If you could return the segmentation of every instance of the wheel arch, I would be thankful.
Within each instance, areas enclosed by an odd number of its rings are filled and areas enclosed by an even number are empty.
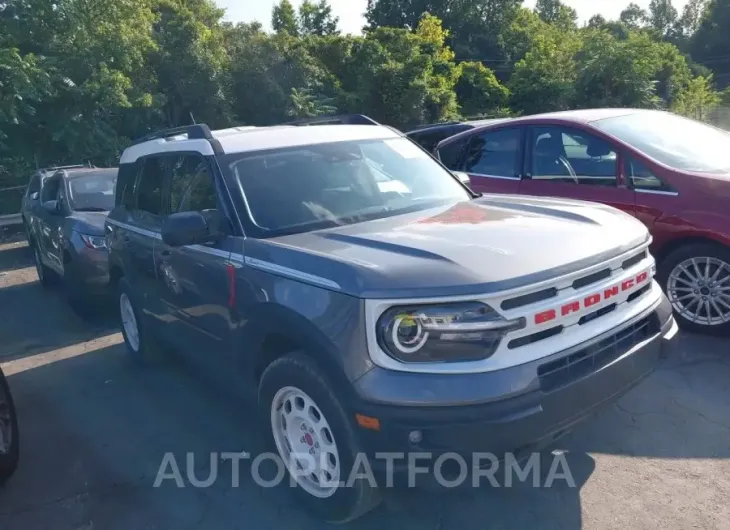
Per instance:
[[[673,253],[679,249],[687,246],[699,244],[708,244],[717,246],[721,248],[729,248],[721,242],[709,236],[691,235],[678,237],[666,242],[660,247],[653,252],[655,258],[658,264],[660,263]]]
[[[336,346],[314,323],[292,309],[273,303],[260,303],[250,313],[256,316],[245,323],[240,344],[251,345],[244,350],[244,369],[257,385],[265,370],[271,363],[289,353],[299,351],[311,357],[323,371],[341,398],[349,400],[354,394],[343,364],[343,358]]]

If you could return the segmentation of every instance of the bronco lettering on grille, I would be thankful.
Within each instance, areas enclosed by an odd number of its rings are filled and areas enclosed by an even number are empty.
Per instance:
[[[644,283],[649,279],[649,273],[645,271],[632,278],[626,280],[620,283],[607,288],[601,292],[593,293],[579,300],[568,303],[560,307],[543,311],[534,315],[534,324],[539,325],[555,320],[559,315],[564,317],[574,313],[578,313],[599,303],[616,296],[621,292],[632,290]]]

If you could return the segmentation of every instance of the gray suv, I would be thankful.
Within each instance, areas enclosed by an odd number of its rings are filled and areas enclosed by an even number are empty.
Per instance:
[[[200,124],[148,136],[128,148],[121,157],[116,206],[106,221],[111,278],[117,284],[123,336],[130,355],[141,360],[158,353],[162,344],[185,355],[236,388],[255,388],[264,432],[298,487],[291,489],[316,514],[332,522],[351,521],[375,505],[387,466],[407,469],[407,460],[378,459],[384,453],[523,453],[545,446],[639,382],[662,361],[677,330],[669,303],[653,279],[656,264],[647,249],[651,239],[642,223],[611,207],[578,201],[508,196],[477,196],[432,157],[400,133],[382,125],[339,125],[251,127],[213,131]],[[364,455],[379,481],[348,479]]]
[[[29,244],[32,249],[39,279],[44,286],[50,286],[60,281],[73,309],[85,316],[91,315],[97,307],[92,302],[107,294],[109,276],[104,222],[114,203],[117,168],[91,168],[79,166],[58,169],[52,173],[40,172],[32,177],[22,204],[22,215]]]

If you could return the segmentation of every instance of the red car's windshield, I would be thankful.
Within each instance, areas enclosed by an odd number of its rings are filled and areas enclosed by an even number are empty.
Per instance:
[[[694,120],[665,112],[653,111],[645,111],[596,121],[592,125],[632,146],[661,163],[678,170],[709,173],[730,173],[730,133]]]

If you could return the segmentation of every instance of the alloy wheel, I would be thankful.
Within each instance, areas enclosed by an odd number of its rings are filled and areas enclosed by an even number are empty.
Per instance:
[[[676,265],[669,275],[667,282],[667,294],[674,309],[686,319],[696,324],[706,326],[715,326],[730,323],[730,264],[713,257],[694,257],[685,260]]]

